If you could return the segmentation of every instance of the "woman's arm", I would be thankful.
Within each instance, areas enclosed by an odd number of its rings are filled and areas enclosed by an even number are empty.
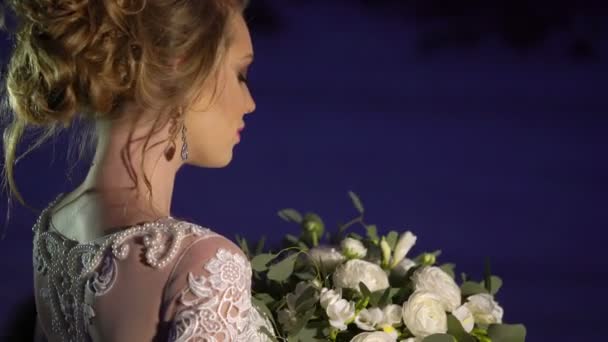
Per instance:
[[[253,337],[250,324],[251,296],[251,279],[252,273],[250,264],[243,252],[233,243],[224,237],[207,239],[193,244],[179,263],[169,283],[172,284],[170,323],[171,329],[169,341],[189,342],[210,340],[221,342],[249,341]]]

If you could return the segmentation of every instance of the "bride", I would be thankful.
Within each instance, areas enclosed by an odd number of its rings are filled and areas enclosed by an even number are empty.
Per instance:
[[[174,217],[171,213],[171,203],[176,173],[185,164],[216,169],[228,165],[244,124],[244,116],[254,111],[255,105],[247,85],[247,70],[253,59],[252,42],[243,14],[246,0],[7,0],[19,23],[6,79],[6,89],[12,120],[5,132],[5,175],[12,195],[26,205],[14,181],[15,148],[29,126],[42,127],[51,132],[78,119],[94,124],[96,149],[92,165],[84,181],[72,191],[60,194],[45,207],[34,226],[34,282],[37,316],[36,336],[39,341],[269,341],[274,330],[268,319],[251,303],[251,266],[245,255],[231,240],[208,228]]]

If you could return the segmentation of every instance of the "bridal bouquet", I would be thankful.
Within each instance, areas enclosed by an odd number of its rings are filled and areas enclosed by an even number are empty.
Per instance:
[[[295,223],[301,228],[299,236],[287,234],[284,240],[284,249],[276,253],[264,252],[264,237],[253,251],[244,239],[236,237],[241,247],[250,258],[254,273],[253,302],[272,322],[275,332],[262,328],[272,341],[291,341],[418,342],[519,342],[525,340],[526,330],[522,324],[504,324],[503,309],[494,297],[502,286],[502,280],[491,273],[486,262],[485,277],[480,281],[470,280],[464,272],[460,276],[460,285],[455,279],[454,264],[437,262],[442,251],[426,252],[410,258],[410,251],[418,239],[412,231],[401,232],[391,231],[385,235],[379,235],[377,227],[364,221],[364,208],[356,193],[348,192],[360,215],[346,224],[340,225],[336,232],[326,232],[322,219],[314,212],[302,215],[292,208],[279,211],[279,216],[287,221]],[[364,236],[346,230],[356,223],[364,228]]]

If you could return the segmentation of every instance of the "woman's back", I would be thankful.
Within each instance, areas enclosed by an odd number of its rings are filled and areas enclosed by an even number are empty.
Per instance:
[[[206,228],[170,217],[131,227],[86,243],[71,240],[49,226],[49,210],[61,199],[60,194],[41,214],[34,228],[34,267],[35,293],[39,325],[49,341],[252,341],[269,339],[257,330],[262,324],[272,332],[272,327],[251,304],[251,267],[246,257],[236,245],[224,237]]]

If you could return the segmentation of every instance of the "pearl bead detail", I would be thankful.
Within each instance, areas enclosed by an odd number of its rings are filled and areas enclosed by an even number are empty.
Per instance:
[[[32,228],[34,233],[33,246],[33,257],[35,273],[46,283],[38,291],[41,302],[48,306],[51,317],[52,330],[61,341],[81,341],[88,340],[88,325],[94,314],[94,303],[86,299],[87,287],[92,283],[98,286],[96,295],[102,295],[111,288],[114,277],[103,278],[112,274],[104,274],[101,265],[127,259],[137,237],[143,240],[144,260],[145,264],[155,269],[164,268],[176,258],[183,240],[188,236],[205,236],[218,235],[210,229],[169,216],[155,221],[133,226],[129,228],[107,236],[100,240],[83,243],[69,239],[55,231],[48,230],[49,211],[64,194],[60,193],[41,213]],[[109,270],[116,272],[115,268]]]

